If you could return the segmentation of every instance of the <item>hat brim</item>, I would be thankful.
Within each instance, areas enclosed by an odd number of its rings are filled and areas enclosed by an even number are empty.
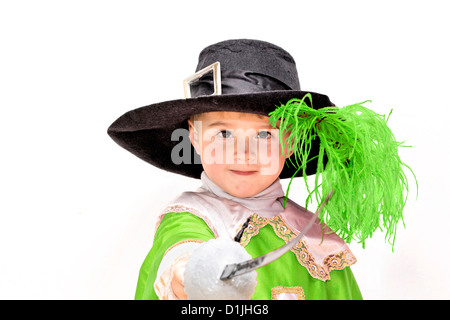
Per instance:
[[[252,113],[266,116],[282,104],[286,104],[290,100],[296,98],[300,99],[309,93],[312,97],[312,107],[318,109],[334,105],[326,95],[312,92],[290,91],[271,91],[258,93],[227,95],[204,96],[196,98],[175,100],[158,103],[131,110],[120,117],[108,127],[108,133],[113,140],[122,147],[141,159],[161,169],[186,176],[199,179],[203,169],[197,155],[192,146],[189,154],[182,156],[186,160],[189,156],[190,160],[177,164],[172,160],[172,151],[181,142],[171,136],[176,129],[188,129],[187,120],[193,115],[202,113],[223,111]],[[297,170],[288,160],[280,174],[280,178],[291,178]],[[317,161],[311,160],[306,169],[308,176],[316,173]],[[310,154],[310,159],[319,153],[319,141],[313,144]]]

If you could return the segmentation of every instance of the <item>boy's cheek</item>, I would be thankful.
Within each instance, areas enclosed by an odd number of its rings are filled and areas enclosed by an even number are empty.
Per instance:
[[[219,165],[228,164],[232,163],[234,159],[234,155],[231,149],[231,153],[229,148],[227,146],[214,143],[209,143],[204,141],[201,155],[202,163],[208,165]]]
[[[267,176],[279,175],[284,167],[285,159],[284,157],[281,157],[275,154],[274,155],[265,159],[260,159],[265,162],[265,164],[261,166],[260,171],[261,175],[269,175]]]
[[[225,166],[216,164],[212,165],[203,165],[203,169],[208,177],[214,182],[218,185],[219,185],[223,188],[222,184],[226,182],[227,180],[226,170]]]

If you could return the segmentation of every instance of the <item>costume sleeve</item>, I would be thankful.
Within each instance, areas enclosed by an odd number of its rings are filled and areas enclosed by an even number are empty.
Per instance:
[[[362,300],[362,296],[358,285],[352,271],[350,267],[346,267],[342,270],[335,270],[330,273],[331,280],[327,281],[327,290],[328,300]]]
[[[157,300],[158,298],[154,289],[154,285],[158,272],[159,267],[166,253],[174,246],[191,242],[203,242],[208,240],[214,238],[214,234],[204,221],[200,218],[188,212],[183,212],[179,213],[174,212],[165,214],[156,231],[152,248],[141,267],[135,297],[136,300],[142,300],[146,299]]]

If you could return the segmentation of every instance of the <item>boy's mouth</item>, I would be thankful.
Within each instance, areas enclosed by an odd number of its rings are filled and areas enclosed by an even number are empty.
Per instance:
[[[258,171],[245,171],[235,170],[231,170],[231,172],[238,175],[245,176],[251,175],[256,173]]]

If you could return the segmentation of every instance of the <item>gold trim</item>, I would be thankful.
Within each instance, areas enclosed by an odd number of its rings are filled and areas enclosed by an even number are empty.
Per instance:
[[[314,257],[311,253],[309,248],[306,242],[302,240],[297,245],[289,251],[294,253],[299,263],[306,268],[312,277],[320,280],[325,281],[330,279],[330,272],[333,270],[341,270],[348,266],[352,265],[357,261],[347,246],[343,251],[329,255],[320,263],[316,262]],[[248,226],[244,232],[240,242],[243,247],[247,246],[252,237],[257,235],[260,229],[268,224],[271,225],[276,235],[287,243],[294,238],[297,234],[291,230],[286,222],[280,215],[275,216],[271,218],[265,218],[261,217],[256,214],[253,214]]]
[[[253,214],[246,229],[245,229],[240,241],[240,244],[245,247],[249,242],[252,237],[257,235],[259,233],[259,229],[263,227],[269,223],[269,219],[261,217],[256,214]]]
[[[278,286],[271,289],[271,294],[272,300],[278,300],[277,294],[286,293],[297,294],[297,300],[305,300],[305,296],[303,288],[299,286],[292,287],[288,287]]]

